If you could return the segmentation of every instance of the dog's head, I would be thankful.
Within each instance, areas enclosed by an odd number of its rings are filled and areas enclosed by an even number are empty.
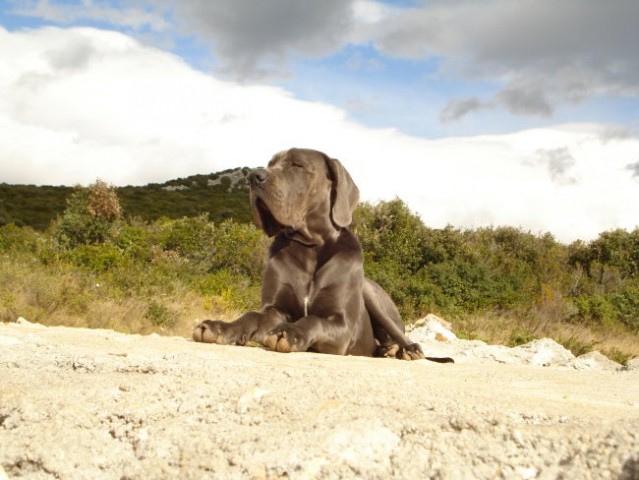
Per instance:
[[[339,161],[330,158],[319,151],[295,148],[274,155],[267,167],[253,170],[249,175],[250,193],[251,203],[256,220],[270,237],[282,232],[297,232],[302,236],[322,235],[328,229],[337,229],[350,225],[353,211],[359,198],[359,191],[349,174]]]

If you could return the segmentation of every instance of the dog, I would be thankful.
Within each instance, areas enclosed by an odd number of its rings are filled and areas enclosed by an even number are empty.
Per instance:
[[[348,228],[359,197],[359,191],[350,175],[339,161],[315,150],[293,148],[273,156],[267,167],[252,170],[247,177],[250,188],[250,200],[255,219],[269,237],[274,237],[263,279],[261,310],[244,314],[231,323],[206,319],[194,328],[193,339],[197,342],[244,345],[249,341],[261,343],[271,350],[281,352],[313,351],[327,354],[394,357],[407,360],[427,359],[444,363],[453,362],[448,358],[425,357],[421,347],[408,339],[398,310],[389,295],[376,283],[364,276],[362,249],[358,240]]]

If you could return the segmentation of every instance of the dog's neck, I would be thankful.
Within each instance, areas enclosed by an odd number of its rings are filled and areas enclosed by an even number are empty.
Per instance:
[[[326,229],[310,229],[306,226],[299,228],[287,228],[281,233],[288,239],[308,247],[320,247],[329,241],[334,240],[339,234],[339,230],[335,229],[331,224],[331,227]]]
[[[324,200],[318,203],[306,213],[305,217],[301,219],[299,224],[287,227],[283,231],[284,236],[303,245],[310,247],[322,246],[328,242],[334,241],[339,235],[341,228],[332,221],[330,213],[331,205],[330,198],[328,195]]]
[[[317,243],[314,238],[307,233],[306,234],[299,230],[294,229],[289,227],[285,229],[282,233],[286,238],[293,241],[301,244],[305,246],[312,247],[317,246]]]

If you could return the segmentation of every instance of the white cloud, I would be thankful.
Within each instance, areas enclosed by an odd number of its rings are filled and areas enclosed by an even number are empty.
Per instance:
[[[605,125],[576,125],[524,131],[513,134],[432,140],[415,138],[390,130],[374,130],[350,121],[342,110],[326,104],[299,101],[282,89],[226,83],[194,70],[176,57],[143,45],[122,34],[92,29],[45,29],[10,34],[0,28],[0,53],[4,68],[0,70],[0,181],[11,183],[63,184],[89,183],[98,178],[118,184],[141,184],[234,167],[264,165],[273,153],[294,146],[316,148],[342,160],[357,182],[365,200],[390,199],[398,195],[431,226],[515,225],[537,232],[550,231],[563,240],[588,239],[611,227],[635,228],[639,218],[639,202],[634,202],[639,189],[635,166],[639,155],[639,140],[628,131]]]

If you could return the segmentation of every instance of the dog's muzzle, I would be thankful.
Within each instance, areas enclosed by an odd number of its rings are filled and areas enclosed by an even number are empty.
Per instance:
[[[269,175],[268,171],[264,168],[257,168],[250,171],[247,178],[249,183],[250,187],[253,188],[259,187],[265,183]]]

